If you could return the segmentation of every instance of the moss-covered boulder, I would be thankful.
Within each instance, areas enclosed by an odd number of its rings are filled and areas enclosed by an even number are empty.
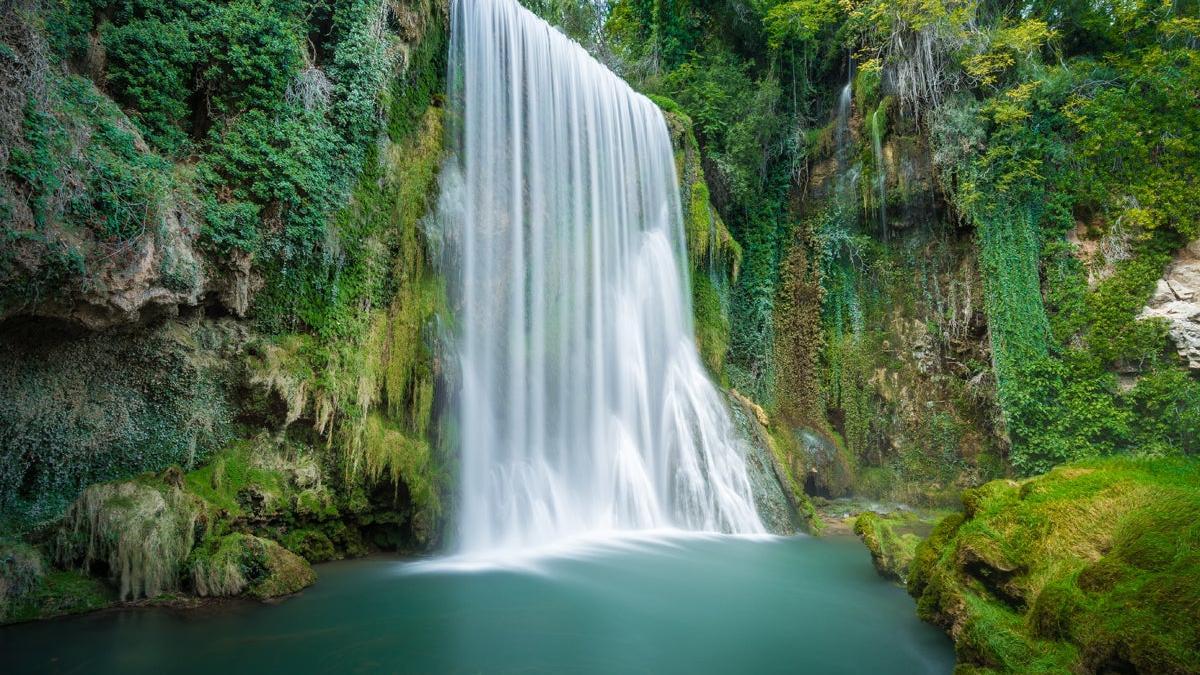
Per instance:
[[[305,560],[271,540],[238,533],[214,539],[196,550],[189,564],[191,581],[196,594],[202,597],[248,595],[261,599],[267,599],[295,593],[315,582],[317,576]]]
[[[1200,671],[1200,511],[1200,462],[1184,459],[1111,459],[1066,465],[1026,482],[995,481],[964,494],[965,514],[947,517],[917,549],[907,584],[922,618],[945,627],[955,640],[961,672],[1112,672],[1187,673]]]
[[[870,552],[875,569],[883,576],[903,583],[908,577],[910,566],[915,556],[915,551],[922,538],[914,531],[914,526],[919,526],[919,520],[915,515],[905,511],[898,511],[885,515],[868,511],[859,515],[855,520],[853,528],[855,533],[863,542]]]
[[[151,475],[128,481],[99,484],[89,487],[69,509],[57,538],[57,561],[67,569],[97,573],[105,572],[118,589],[121,600],[152,598],[179,590],[181,566],[193,548],[197,530],[202,524],[202,501],[182,489],[182,474],[175,469],[163,478]]]

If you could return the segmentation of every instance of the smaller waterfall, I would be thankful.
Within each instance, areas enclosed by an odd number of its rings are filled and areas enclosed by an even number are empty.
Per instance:
[[[840,94],[837,107],[835,121],[836,127],[836,153],[839,171],[846,172],[848,161],[847,150],[850,142],[849,133],[850,118],[852,101],[852,83],[848,80]]]
[[[880,105],[872,114],[870,126],[873,153],[876,171],[875,184],[879,223],[884,241],[888,240],[886,205],[886,166],[884,160],[882,148],[883,125],[886,118],[881,114],[884,106]]]

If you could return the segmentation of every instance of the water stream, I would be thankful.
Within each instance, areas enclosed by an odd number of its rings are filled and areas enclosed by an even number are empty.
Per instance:
[[[460,552],[500,557],[581,533],[659,528],[741,533],[761,533],[741,446],[721,397],[706,374],[695,346],[679,192],[671,144],[661,110],[571,41],[513,0],[457,0],[453,1],[449,95],[454,155],[445,173],[441,208],[452,273],[451,291],[458,323],[456,343],[462,382],[457,408],[462,460],[457,546]]]

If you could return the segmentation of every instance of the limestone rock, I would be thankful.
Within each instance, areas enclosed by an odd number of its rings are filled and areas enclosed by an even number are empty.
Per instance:
[[[1139,316],[1140,319],[1161,318],[1167,322],[1169,333],[1181,357],[1185,359],[1192,370],[1200,370],[1200,240],[1196,240],[1179,252],[1158,283],[1156,290]]]
[[[97,253],[87,264],[88,282],[66,293],[33,300],[29,304],[9,306],[0,316],[0,320],[17,315],[59,318],[96,330],[149,321],[164,316],[175,316],[180,306],[197,306],[209,286],[200,254],[195,248],[197,225],[190,214],[179,208],[166,208],[156,231],[148,231],[121,248],[102,255]]]

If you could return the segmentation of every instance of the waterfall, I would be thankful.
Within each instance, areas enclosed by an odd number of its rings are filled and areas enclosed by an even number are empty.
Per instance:
[[[835,116],[835,148],[839,171],[846,172],[848,161],[847,150],[850,142],[849,131],[852,100],[852,83],[849,79],[840,92]]]
[[[872,139],[872,148],[876,171],[875,184],[879,224],[884,242],[888,240],[886,205],[886,167],[882,150],[883,120],[882,113],[884,108],[881,104],[872,114],[870,125],[870,131]]]
[[[706,375],[694,342],[682,218],[672,149],[662,112],[575,44],[513,0],[453,0],[449,90],[452,155],[443,174],[441,209],[455,317],[454,344],[462,384],[455,404],[461,459],[456,539],[462,553],[522,549],[587,532],[660,528],[753,533],[764,531],[753,501],[743,453],[722,397]]]

